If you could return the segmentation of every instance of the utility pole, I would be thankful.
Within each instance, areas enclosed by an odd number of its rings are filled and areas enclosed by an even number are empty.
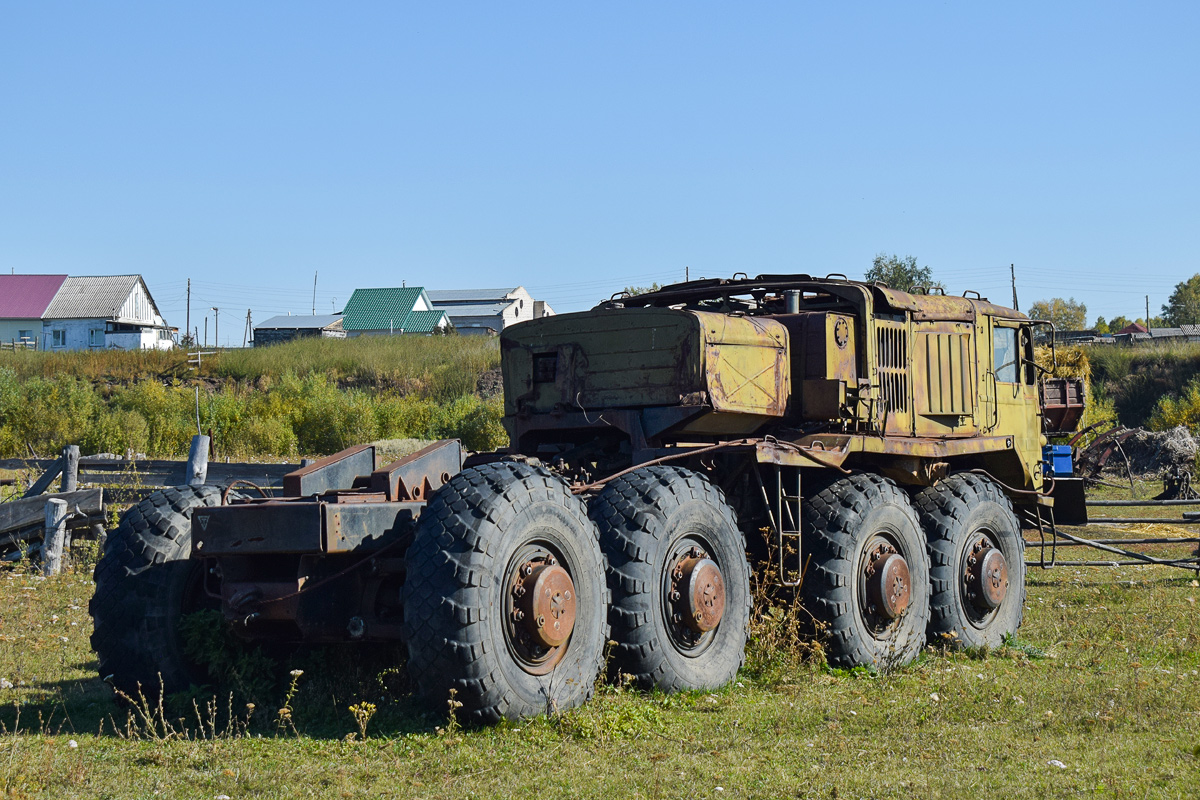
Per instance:
[[[1013,309],[1019,311],[1017,292],[1015,280],[1015,265],[1010,263],[1010,272],[1012,284],[1013,305]]]
[[[208,323],[208,319],[207,314],[204,319],[204,332],[203,347],[207,349],[208,343],[207,344]]]
[[[190,320],[190,300],[191,294],[190,277],[187,281],[187,307],[185,331],[185,337],[191,329]]]
[[[1151,323],[1149,307],[1148,296],[1147,294],[1145,297],[1146,308],[1145,321],[1145,325],[1148,331],[1151,327]]]
[[[210,307],[215,312],[214,327],[214,346],[218,349],[220,348],[219,335],[219,307]]]
[[[690,279],[690,268],[687,266],[685,266],[685,282],[688,282]]]
[[[316,301],[317,281],[318,272],[314,270],[314,285],[313,292],[312,311],[311,313],[315,316]]]
[[[248,309],[246,318],[246,322],[244,334],[243,347],[246,347],[249,338],[251,334],[251,310]]]

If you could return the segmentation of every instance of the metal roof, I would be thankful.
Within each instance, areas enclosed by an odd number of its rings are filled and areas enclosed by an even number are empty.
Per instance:
[[[400,288],[386,288],[356,289],[343,311],[343,328],[348,331],[363,330],[398,330],[424,291],[422,287],[404,287]]]
[[[324,329],[342,321],[342,315],[279,315],[271,318],[255,326],[255,329]]]
[[[141,279],[140,275],[119,275],[115,276],[83,276],[66,278],[58,292],[43,315],[44,319],[84,319],[91,318],[110,319],[115,317]],[[150,296],[147,288],[146,295]]]
[[[510,288],[454,290],[446,290],[428,291],[427,295],[433,304],[459,303],[481,303],[498,302],[506,300],[509,295],[522,287],[514,287]]]
[[[453,318],[472,316],[499,316],[502,312],[516,303],[516,300],[499,303],[481,304],[459,305],[444,307],[445,312]]]
[[[63,283],[67,279],[67,275],[0,275],[0,318],[17,319],[41,319]]]
[[[404,333],[430,333],[444,324],[443,320],[448,319],[445,310],[434,310],[432,311],[414,311],[409,314],[402,327]]]

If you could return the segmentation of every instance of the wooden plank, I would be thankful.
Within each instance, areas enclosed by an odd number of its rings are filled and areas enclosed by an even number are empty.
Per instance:
[[[45,520],[45,504],[48,499],[64,499],[68,504],[69,513],[84,515],[98,514],[103,508],[103,488],[95,488],[66,493],[59,493],[29,498],[25,498],[0,505],[0,532],[20,529]]]
[[[128,484],[135,470],[140,483],[149,486],[177,486],[186,484],[186,461],[146,460],[134,462],[123,460],[90,461],[84,457],[79,464],[79,484],[114,485]],[[215,485],[225,485],[234,480],[248,480],[261,486],[282,487],[284,475],[299,468],[298,464],[242,463],[226,463],[210,461],[208,467],[208,483]],[[0,461],[0,469],[19,470],[34,468],[44,469],[58,460],[35,460],[9,459]]]
[[[31,498],[41,495],[53,482],[63,470],[64,463],[64,459],[60,457],[52,462],[44,473],[23,496],[23,498]]]

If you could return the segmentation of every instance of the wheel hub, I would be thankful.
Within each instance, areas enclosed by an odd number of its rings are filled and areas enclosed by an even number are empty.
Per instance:
[[[865,571],[867,595],[872,613],[889,620],[898,619],[907,609],[911,599],[912,588],[909,567],[903,556],[889,543],[883,542],[871,550]]]
[[[685,625],[697,633],[703,633],[715,629],[721,621],[725,605],[725,590],[723,578],[718,565],[710,558],[693,556],[681,562],[675,571],[682,574],[676,582],[679,599],[676,603]]]
[[[968,598],[980,609],[988,611],[998,608],[1004,601],[1009,583],[1007,564],[1002,552],[986,539],[980,539],[973,544],[967,556],[964,577]]]
[[[514,591],[516,598],[514,620],[523,631],[527,633],[536,645],[547,648],[559,647],[570,637],[576,618],[576,595],[574,585],[569,574],[551,558],[542,563],[527,563],[521,567],[521,579]]]

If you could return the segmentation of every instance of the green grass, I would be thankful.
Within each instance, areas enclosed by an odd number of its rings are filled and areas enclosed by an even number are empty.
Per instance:
[[[0,575],[0,677],[17,685],[0,691],[0,783],[9,797],[266,797],[911,797],[1077,797],[1194,797],[1200,795],[1200,593],[1190,572],[1153,568],[1031,570],[1025,622],[1013,645],[991,652],[924,654],[918,662],[887,675],[826,669],[807,650],[771,650],[778,631],[760,622],[738,683],[720,691],[664,696],[607,686],[584,708],[549,718],[468,731],[448,723],[445,710],[430,712],[412,705],[400,652],[335,650],[295,654],[276,664],[272,699],[260,700],[246,728],[244,698],[198,694],[200,716],[210,733],[200,734],[190,704],[171,707],[173,737],[154,736],[117,706],[97,674],[85,605],[93,587],[85,571],[44,580],[16,568]],[[294,726],[277,724],[292,669],[303,669],[289,707]],[[365,702],[375,705],[364,742],[349,707]]]
[[[289,457],[326,454],[375,439],[457,437],[472,450],[489,450],[506,444],[500,398],[493,393],[482,396],[477,391],[482,376],[499,365],[496,341],[480,337],[439,336],[435,337],[375,337],[346,340],[310,339],[269,348],[227,351],[206,361],[198,375],[187,370],[185,353],[43,353],[25,351],[0,354],[0,458],[53,453],[66,444],[78,444],[84,453],[132,451],[166,459],[184,455],[196,430],[197,402],[201,429],[213,432],[218,457]]]
[[[68,376],[95,383],[128,383],[151,378],[196,378],[253,382],[263,376],[278,379],[289,373],[302,377],[312,374],[328,375],[333,380],[396,390],[444,400],[475,391],[475,379],[486,370],[500,366],[498,341],[489,337],[457,336],[391,336],[344,339],[305,339],[271,347],[223,350],[211,357],[205,356],[198,371],[189,367],[185,350],[164,351],[0,352],[0,368],[9,367],[20,380]]]

